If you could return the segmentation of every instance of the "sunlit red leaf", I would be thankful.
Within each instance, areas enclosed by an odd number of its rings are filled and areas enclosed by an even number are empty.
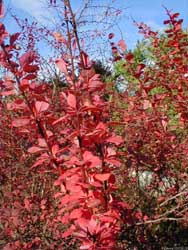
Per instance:
[[[54,157],[55,157],[59,150],[59,146],[56,144],[52,146],[52,153]]]
[[[144,100],[143,105],[143,109],[145,110],[152,107],[151,102],[148,100]]]
[[[85,82],[87,82],[96,74],[94,68],[91,68],[87,69],[82,69],[82,70],[80,74],[81,78],[82,77]]]
[[[10,110],[27,110],[28,107],[27,106],[24,100],[22,99],[18,99],[12,102],[8,103],[7,104],[7,109]]]
[[[138,65],[136,69],[136,72],[139,73],[145,68],[145,64],[141,63],[139,64]]]
[[[100,90],[104,88],[104,84],[100,79],[98,74],[95,74],[89,81],[88,87],[89,87],[91,91],[98,90]]]
[[[69,218],[72,219],[77,219],[81,217],[82,217],[82,215],[83,213],[81,209],[75,209],[70,213]]]
[[[32,154],[37,153],[45,150],[44,149],[44,148],[39,147],[35,146],[31,147],[28,149],[28,152]]]
[[[55,125],[61,122],[61,123],[66,121],[69,117],[69,115],[64,115],[66,116],[61,117],[53,122],[52,125]]]
[[[73,235],[75,231],[75,226],[73,225],[71,225],[70,228],[65,231],[64,232],[62,235],[63,238],[66,238]]]
[[[35,108],[38,114],[39,113],[40,113],[47,110],[49,107],[49,103],[42,101],[36,101],[35,104]]]
[[[27,118],[16,118],[18,119],[14,119],[12,122],[12,126],[15,127],[20,127],[25,126],[29,124],[31,120]]]
[[[181,23],[177,23],[175,26],[175,31],[177,31],[181,30],[182,26],[182,24]]]
[[[6,87],[6,89],[10,89],[9,90],[14,88],[15,82],[12,78],[6,77],[5,76],[4,82],[3,80],[2,85]]]
[[[105,160],[104,161],[109,164],[119,167],[121,166],[121,161],[117,159],[112,158],[108,157],[110,158],[105,158]]]
[[[106,142],[114,143],[115,145],[119,145],[124,142],[123,138],[120,136],[112,136],[108,138],[107,137]]]
[[[163,203],[161,202],[165,201],[166,198],[163,196],[159,196],[157,200],[158,202],[159,203]]]
[[[162,125],[165,131],[166,131],[167,127],[167,123],[169,123],[165,120],[160,121],[162,122]]]
[[[14,95],[15,94],[15,90],[13,89],[14,90],[9,90],[0,92],[0,95],[3,96],[7,96]]]
[[[67,68],[67,64],[61,57],[59,60],[58,58],[55,62],[57,66],[60,70],[61,72],[67,75],[68,73]]]
[[[5,13],[4,5],[3,0],[0,0],[0,18],[3,18]]]
[[[97,167],[101,166],[102,162],[100,158],[98,156],[94,156],[92,152],[86,151],[85,151],[83,155],[83,156],[85,163],[89,163],[90,167]]]
[[[29,88],[30,84],[29,86],[29,81],[27,79],[23,79],[20,83],[20,88],[23,92],[24,91]]]
[[[67,42],[63,35],[59,32],[53,32],[53,35],[57,42],[67,44]]]
[[[19,60],[21,66],[24,67],[24,66],[29,64],[33,62],[36,58],[36,55],[34,51],[30,51],[26,53],[21,56]]]
[[[76,99],[75,95],[74,95],[70,93],[69,92],[67,99],[67,103],[71,108],[76,109]]]
[[[43,138],[38,138],[38,145],[41,147],[47,147],[47,144],[45,139]]]
[[[96,179],[103,182],[104,181],[106,181],[110,178],[111,174],[109,173],[106,173],[102,174],[97,174],[93,177]]]
[[[32,168],[35,168],[49,161],[50,159],[49,155],[46,153],[41,154],[38,158],[37,158],[35,162],[32,166]]]
[[[25,198],[24,201],[24,208],[29,211],[31,211],[32,205],[31,201],[27,198]]]
[[[126,45],[124,40],[122,39],[123,40],[119,40],[118,45],[121,49],[123,53],[124,52],[125,52],[127,48],[127,45]]]

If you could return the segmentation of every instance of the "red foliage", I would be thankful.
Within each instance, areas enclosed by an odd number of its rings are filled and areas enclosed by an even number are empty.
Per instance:
[[[170,51],[165,57],[165,65],[160,61],[153,72],[146,72],[144,64],[139,64],[134,71],[130,66],[134,61],[134,56],[130,54],[125,54],[126,46],[124,41],[120,40],[118,44],[122,53],[113,44],[112,48],[116,58],[123,58],[129,62],[128,68],[140,84],[138,90],[134,96],[124,95],[117,96],[127,107],[123,109],[119,108],[115,93],[110,101],[105,99],[105,95],[110,93],[107,86],[92,69],[92,65],[87,54],[81,50],[79,66],[80,74],[75,78],[75,72],[70,72],[69,63],[62,58],[56,60],[57,67],[64,73],[69,85],[53,98],[52,88],[44,83],[38,83],[37,74],[40,66],[35,51],[29,51],[21,56],[18,55],[15,44],[19,34],[9,36],[3,24],[1,24],[0,39],[1,43],[0,60],[1,65],[11,73],[9,77],[4,77],[1,81],[1,128],[0,133],[2,140],[0,147],[0,153],[3,158],[3,169],[0,180],[3,184],[3,202],[0,216],[3,235],[7,240],[4,249],[37,249],[46,239],[44,235],[48,227],[53,230],[53,239],[57,240],[59,244],[50,241],[49,249],[61,249],[63,243],[60,239],[72,237],[78,241],[81,249],[95,250],[112,249],[117,249],[117,240],[123,226],[146,223],[150,220],[163,219],[168,212],[161,215],[160,210],[165,197],[175,199],[187,175],[177,175],[177,169],[169,166],[178,164],[181,174],[185,173],[187,153],[187,138],[180,140],[177,134],[173,132],[168,115],[169,103],[173,106],[178,115],[179,123],[187,130],[187,88],[188,84],[186,76],[187,42],[182,42],[185,37],[181,29],[181,22],[176,20],[177,15],[169,14],[171,27],[166,31],[169,41],[167,47]],[[147,188],[153,191],[163,183],[162,177],[178,177],[177,182],[168,188],[163,196],[157,197],[157,208],[153,213],[142,212],[137,209],[138,204],[120,193],[121,184],[128,187],[135,184],[135,180],[129,176],[128,169],[135,170],[151,170],[155,180]],[[36,177],[38,184],[47,174],[59,176],[53,185],[46,183],[47,189],[41,190],[38,186],[39,194],[31,184]],[[153,38],[153,44],[161,60],[162,55],[158,49],[159,40],[156,34],[143,25],[141,29],[144,34]],[[185,210],[183,210],[185,204],[178,200],[178,207],[172,212],[179,218],[184,218]],[[158,93],[151,96],[149,91],[161,85],[165,88],[165,93]],[[35,225],[36,231],[30,242],[32,231],[27,232],[31,224]],[[113,111],[122,111],[119,115],[119,121],[113,120]],[[138,241],[144,244],[147,240],[141,232],[138,236]],[[120,134],[117,133],[118,124],[124,126]],[[57,204],[49,199],[49,194],[57,199]],[[10,185],[4,185],[8,178]],[[109,39],[113,38],[114,34],[109,34]],[[19,166],[24,164],[26,170]],[[42,228],[38,228],[40,224],[44,224]],[[19,172],[19,178],[14,174]],[[19,240],[18,235],[24,235]],[[126,203],[128,199],[131,206]],[[9,38],[9,43],[4,41]]]

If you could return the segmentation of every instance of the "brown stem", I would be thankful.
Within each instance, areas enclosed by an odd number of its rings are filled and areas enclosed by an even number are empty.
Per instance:
[[[68,47],[71,59],[72,74],[73,86],[77,104],[79,99],[78,92],[78,91],[76,87],[76,80],[75,73],[74,58],[72,48],[72,42],[71,44],[72,38],[70,27],[70,23],[72,24],[74,36],[75,36],[76,41],[80,55],[80,59],[82,64],[83,64],[81,54],[81,50],[78,36],[77,32],[77,28],[75,19],[70,2],[69,0],[64,0],[64,8],[65,14],[64,12],[65,17],[65,21],[66,25],[68,42]],[[80,132],[80,126],[79,115],[77,111],[76,116],[76,128],[78,132],[78,139],[80,151],[80,156],[81,158],[83,153],[82,150],[82,140]],[[84,182],[87,182],[87,176],[86,171],[84,166],[82,166],[82,174]],[[69,12],[70,16],[69,18],[68,14]]]
[[[67,32],[68,44],[67,42],[69,51],[70,54],[71,62],[71,73],[74,84],[75,82],[75,76],[74,72],[75,72],[74,60],[72,48],[72,45],[71,38],[72,40],[71,33],[69,25],[69,19],[67,11],[67,6],[65,2],[67,1],[64,1],[64,10],[65,20]]]
[[[84,65],[83,59],[81,55],[81,51],[82,51],[81,49],[80,42],[78,34],[76,21],[75,18],[75,14],[73,12],[71,5],[70,0],[64,0],[64,3],[65,9],[69,11],[70,15],[71,22],[70,22],[72,25],[73,31],[76,41],[77,46],[78,48],[80,59],[81,65]],[[68,20],[65,15],[65,19],[66,21],[67,19],[66,23]],[[65,12],[65,14],[68,17],[67,12]]]

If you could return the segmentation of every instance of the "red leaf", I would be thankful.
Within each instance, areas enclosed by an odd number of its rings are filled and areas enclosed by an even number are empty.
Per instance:
[[[29,124],[31,120],[26,118],[17,118],[19,119],[14,119],[12,122],[12,126],[14,127],[18,127],[25,126]]]
[[[170,23],[170,20],[164,20],[163,24],[165,24],[165,25]]]
[[[14,95],[15,94],[15,90],[13,89],[14,90],[9,90],[1,92],[0,93],[1,96],[5,96]]]
[[[46,133],[47,137],[53,136],[53,134],[50,130],[46,130]]]
[[[27,108],[27,106],[23,99],[18,99],[10,103],[7,103],[7,109],[10,110],[26,110]]]
[[[143,109],[145,110],[152,107],[151,102],[148,100],[144,100],[143,105]]]
[[[39,70],[39,69],[38,65],[28,65],[28,64],[24,66],[23,69],[25,72],[29,73],[33,73]]]
[[[81,209],[75,209],[70,213],[69,218],[72,219],[76,219],[81,218],[83,213],[82,213]]]
[[[128,53],[125,57],[126,60],[131,63],[133,62],[134,56],[132,53]]]
[[[21,66],[23,67],[28,64],[32,63],[36,58],[36,56],[35,52],[31,51],[30,51],[26,53],[21,56],[19,60]]]
[[[112,52],[113,54],[117,54],[118,50],[116,46],[113,46],[112,48]]]
[[[5,77],[3,84],[4,87],[5,85],[6,89],[10,89],[9,90],[14,88],[15,84],[15,81],[12,79],[8,77]]]
[[[142,72],[141,71],[145,68],[145,64],[140,63],[140,65],[139,63],[136,69],[136,73],[138,74]]]
[[[4,38],[6,38],[8,36],[8,32],[6,31],[5,27],[1,22],[0,24],[0,33],[1,35],[0,42],[3,42]]]
[[[177,23],[175,26],[175,31],[177,31],[181,30],[182,26],[181,27],[181,23]]]
[[[37,153],[45,150],[43,149],[45,148],[36,147],[38,146],[32,146],[34,147],[30,147],[28,150],[29,153],[34,154],[32,153]]]
[[[23,79],[20,83],[20,88],[23,92],[24,91],[29,88],[30,84],[29,86],[29,81],[27,79]]]
[[[119,167],[121,166],[121,162],[118,160],[111,158],[105,158],[105,162],[112,165]]]
[[[13,249],[10,243],[6,244],[3,248],[3,250],[13,250]]]
[[[80,74],[80,75],[86,83],[87,81],[88,83],[89,79],[90,79],[96,74],[94,69],[92,68],[88,69],[82,69],[81,73]]]
[[[103,182],[104,181],[106,181],[110,178],[111,174],[109,173],[106,173],[102,174],[97,174],[93,177],[96,179]]]
[[[93,65],[92,64],[89,59],[89,56],[83,51],[81,51],[80,55],[82,59],[82,65],[83,63],[82,67],[85,69],[89,68]]]
[[[61,117],[53,122],[52,125],[55,125],[61,122],[65,122],[69,116],[70,115],[66,115],[62,117]]]
[[[174,14],[170,14],[170,18],[173,19],[175,19],[181,14],[177,13],[172,13]]]
[[[44,153],[38,157],[36,161],[32,166],[32,168],[38,167],[39,166],[45,163],[46,161],[47,163],[50,159],[48,154],[46,153]]]
[[[29,211],[31,211],[32,205],[31,201],[27,198],[25,198],[24,201],[24,208]]]
[[[67,75],[68,73],[67,68],[67,64],[61,57],[59,60],[58,58],[55,62],[57,66],[60,70],[62,72]]]
[[[157,203],[162,203],[165,199],[165,197],[164,196],[160,196],[161,197],[158,197],[157,201],[159,202]]]
[[[49,103],[42,101],[36,101],[35,104],[35,108],[38,114],[39,113],[40,113],[47,110],[49,107]]]
[[[37,78],[37,75],[35,74],[31,74],[33,73],[29,74],[25,77],[23,78],[26,80],[33,80]]]
[[[52,153],[55,158],[57,153],[58,153],[59,149],[59,148],[58,144],[56,144],[52,146]]]
[[[89,84],[88,85],[92,92],[93,91],[94,91],[103,89],[105,85],[104,84],[100,79],[98,74],[96,74],[89,80]]]
[[[72,42],[72,47],[74,51],[76,50],[77,46],[76,40],[75,38]]]
[[[46,140],[42,138],[38,138],[38,145],[41,147],[47,147],[47,145]]]
[[[20,34],[21,33],[15,33],[11,35],[10,36],[10,44],[13,45],[14,43],[18,38]]]
[[[73,94],[69,93],[67,98],[67,102],[70,107],[74,109],[76,109],[76,98]]]
[[[75,227],[73,224],[70,228],[65,231],[62,235],[63,238],[67,238],[68,236],[72,236],[75,231]]]
[[[53,32],[53,35],[57,42],[67,44],[67,41],[66,40],[60,32]]]
[[[167,126],[167,121],[166,120],[162,120],[161,122],[164,129],[166,132]]]
[[[124,142],[124,141],[121,136],[112,136],[108,138],[107,138],[106,142],[114,143],[115,145],[119,145]]]
[[[123,53],[124,52],[125,52],[127,48],[127,45],[126,45],[124,40],[122,39],[123,40],[119,40],[118,45],[121,49]]]
[[[144,215],[143,220],[146,221],[150,218],[146,215]]]
[[[5,13],[4,5],[3,0],[1,0],[0,3],[0,18],[3,18]]]
[[[89,151],[85,151],[83,155],[83,160],[84,158],[85,163],[90,163],[90,167],[94,167],[101,166],[102,163],[99,157],[95,156],[90,152]]]
[[[108,38],[111,39],[115,36],[114,33],[109,33]]]

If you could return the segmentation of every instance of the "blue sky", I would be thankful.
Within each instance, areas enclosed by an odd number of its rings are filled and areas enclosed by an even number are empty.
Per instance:
[[[131,0],[112,0],[115,6],[119,8],[127,8],[124,12],[124,16],[119,23],[119,29],[114,30],[117,35],[117,39],[122,34],[129,48],[133,48],[137,40],[141,39],[141,35],[138,34],[137,29],[133,24],[133,19],[139,22],[143,22],[151,26],[154,30],[163,29],[163,21],[166,17],[165,11],[162,5],[163,5],[174,12],[180,12],[180,17],[184,19],[184,27],[188,27],[188,0]],[[36,19],[44,24],[50,22],[50,18],[53,18],[53,14],[43,8],[41,1],[49,1],[47,0],[5,0],[5,5],[7,9],[12,7],[12,11],[19,16],[24,17],[28,17],[33,15]],[[18,29],[13,21],[12,21],[7,12],[7,15],[4,20],[4,21],[9,32],[14,32]],[[84,1],[78,0],[72,0],[73,9],[76,11],[83,2]],[[104,4],[110,1],[110,0],[101,0],[100,3],[103,2]],[[48,17],[48,19],[45,18]]]
[[[173,11],[174,12],[179,12],[182,19],[184,19],[184,27],[187,27],[188,21],[188,0],[178,0],[180,1],[174,0],[128,0],[122,2],[126,2],[128,8],[126,11],[126,16],[130,19],[124,25],[125,34],[125,38],[130,47],[134,46],[135,41],[137,38],[141,38],[141,36],[137,35],[137,31],[136,27],[132,26],[131,22],[132,22],[131,18],[133,18],[137,21],[146,23],[154,29],[161,29],[164,27],[163,22],[167,18],[165,10],[162,6],[164,6],[168,9]]]

